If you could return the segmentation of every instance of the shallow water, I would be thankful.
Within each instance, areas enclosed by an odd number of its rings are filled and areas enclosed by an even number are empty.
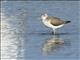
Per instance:
[[[79,30],[79,8],[80,2],[76,1],[44,1],[46,2],[40,1],[4,1],[3,3],[2,1],[2,5],[1,10],[2,8],[1,17],[1,47],[2,57],[1,55],[2,60],[63,60],[79,60],[80,55],[78,54],[80,53],[79,48]],[[49,15],[54,16],[61,18],[66,21],[69,20],[72,22],[68,24],[67,24],[62,28],[58,29],[59,34],[55,35],[53,35],[51,34],[52,30],[49,28],[45,27],[42,23],[40,18],[41,14],[45,14],[43,13],[48,13]],[[56,44],[52,41],[56,41],[57,38],[58,42],[59,40],[61,44]]]

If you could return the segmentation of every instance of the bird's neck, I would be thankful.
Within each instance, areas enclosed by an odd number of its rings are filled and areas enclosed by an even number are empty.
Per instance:
[[[42,20],[46,20],[46,17],[43,17]]]

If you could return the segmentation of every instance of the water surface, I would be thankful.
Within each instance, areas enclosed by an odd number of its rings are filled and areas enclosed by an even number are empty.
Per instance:
[[[2,18],[1,21],[2,19],[2,32],[1,30],[2,36],[2,41],[1,39],[2,47],[2,59],[8,59],[13,60],[11,59],[18,60],[72,60],[79,60],[80,55],[78,54],[80,53],[79,50],[79,24],[79,4],[80,2],[76,1],[44,1],[46,2],[40,1],[3,1],[2,4],[2,10],[1,14]],[[49,28],[45,27],[42,23],[40,18],[41,14],[45,14],[43,13],[47,13],[51,16],[59,17],[65,21],[70,20],[71,22],[71,23],[66,25],[62,28],[58,30],[59,34],[57,35],[53,35],[51,34],[52,30]],[[60,41],[65,43],[62,44],[56,44],[52,42],[56,39]],[[10,51],[12,52],[7,52]],[[7,40],[6,38],[7,36]],[[9,46],[8,44],[9,42]],[[10,49],[9,47],[10,45]],[[15,55],[14,53],[15,51]],[[5,42],[6,41],[8,42]]]

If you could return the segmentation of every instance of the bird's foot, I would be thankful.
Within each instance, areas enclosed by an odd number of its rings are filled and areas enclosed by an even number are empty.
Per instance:
[[[52,32],[52,36],[54,34],[53,30]]]
[[[52,30],[52,35],[57,35],[59,33],[57,32],[53,32]]]

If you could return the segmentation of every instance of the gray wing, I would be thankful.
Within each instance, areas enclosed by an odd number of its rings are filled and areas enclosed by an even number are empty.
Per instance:
[[[59,18],[55,17],[49,17],[46,19],[50,20],[50,23],[55,26],[60,26],[58,25],[64,24],[64,21]]]

